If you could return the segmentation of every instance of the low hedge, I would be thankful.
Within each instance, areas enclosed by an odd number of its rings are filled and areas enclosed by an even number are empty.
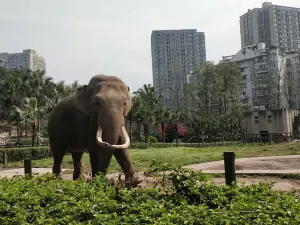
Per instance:
[[[175,143],[145,143],[141,142],[139,143],[132,143],[130,147],[132,149],[139,149],[156,148],[162,148],[177,147],[177,144]],[[178,143],[178,147],[199,147],[201,146],[197,143]]]
[[[41,146],[37,147],[30,147],[8,148],[0,148],[0,153],[2,152],[6,152],[7,156],[7,162],[13,162],[20,161],[26,158],[30,158],[34,160],[39,159],[45,158],[52,157],[52,153],[50,149],[50,146]],[[175,143],[132,143],[130,147],[132,149],[139,149],[158,148],[168,148],[177,147],[177,144]],[[198,143],[178,143],[178,147],[200,147]]]
[[[23,138],[20,140],[22,145],[26,145],[30,146],[32,143],[32,138]],[[49,144],[49,139],[47,138],[43,138],[43,140],[42,144],[47,145]]]
[[[26,158],[36,159],[47,158],[52,156],[49,145],[45,147],[31,147],[11,148],[6,148],[0,149],[0,152],[6,152],[7,156],[7,162],[13,162],[20,161]]]

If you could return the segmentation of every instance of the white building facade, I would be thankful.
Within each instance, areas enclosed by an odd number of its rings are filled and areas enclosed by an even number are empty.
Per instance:
[[[31,49],[27,49],[20,53],[0,53],[0,66],[10,69],[20,69],[24,68],[29,69],[33,71],[39,70],[42,71],[46,71],[46,64],[45,59],[41,56],[38,55],[36,51]]]
[[[289,101],[293,98],[294,102],[297,94],[295,92],[296,88],[300,87],[299,85],[289,85],[294,80],[299,80],[299,67],[297,63],[299,62],[299,53],[282,53],[276,48],[271,49],[265,48],[265,44],[261,43],[251,47],[247,47],[241,50],[237,54],[230,56],[224,56],[223,60],[237,63],[241,69],[243,77],[243,88],[240,97],[247,102],[251,110],[259,110],[283,108],[297,108]],[[288,62],[293,64],[289,70]],[[292,92],[294,96],[291,96]]]

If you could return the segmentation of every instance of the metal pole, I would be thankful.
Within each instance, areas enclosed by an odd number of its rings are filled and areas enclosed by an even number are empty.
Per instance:
[[[30,174],[31,176],[32,172],[32,164],[31,159],[27,159],[29,158],[25,159],[24,160],[24,173],[26,174]]]
[[[225,174],[226,185],[232,185],[233,182],[236,182],[236,178],[235,163],[235,156],[234,152],[224,152],[223,154],[224,158],[224,162]]]

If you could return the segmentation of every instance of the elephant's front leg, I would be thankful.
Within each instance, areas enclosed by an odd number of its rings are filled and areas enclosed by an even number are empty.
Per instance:
[[[113,153],[112,149],[99,147],[97,146],[90,150],[89,151],[90,159],[92,170],[92,177],[95,177],[98,173],[102,172],[100,173],[106,174],[108,168],[110,164]]]
[[[125,177],[125,182],[127,186],[134,186],[132,187],[138,186],[136,185],[142,182],[135,170],[130,158],[129,150],[127,149],[115,149],[114,154],[115,157],[122,169],[124,173]],[[125,143],[124,142],[123,137],[122,139],[121,137],[118,143],[119,144]]]

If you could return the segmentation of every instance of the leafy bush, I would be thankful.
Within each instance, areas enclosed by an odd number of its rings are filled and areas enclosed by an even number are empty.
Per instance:
[[[30,138],[23,138],[22,137],[21,142],[22,145],[26,145],[30,146],[32,143],[32,139]],[[43,138],[43,140],[42,144],[45,145],[49,145],[49,139],[47,138]]]
[[[175,143],[153,143],[152,142],[151,147],[156,148],[164,148],[173,147],[177,147],[177,144]],[[199,144],[197,143],[178,143],[178,147],[199,147]]]
[[[218,186],[209,181],[203,174],[174,167],[170,174],[164,176],[165,180],[170,182],[161,189],[153,188],[122,189],[117,185],[112,186],[108,179],[99,176],[88,183],[82,180],[70,181],[57,179],[52,175],[45,175],[32,178],[28,176],[24,178],[19,176],[12,179],[0,179],[0,224],[125,224],[257,224],[300,224],[300,201],[294,192],[283,193],[271,190],[271,185],[266,183],[241,187]],[[155,172],[171,169],[167,164],[152,167],[149,172],[152,176]]]
[[[153,136],[149,136],[149,139],[150,143],[157,143],[158,142],[157,138]]]
[[[49,147],[47,146],[45,147],[30,147],[10,148],[6,148],[0,149],[0,152],[6,152],[7,156],[7,161],[10,162],[20,161],[24,159],[25,158],[38,159],[51,157],[52,155],[52,154]]]
[[[146,143],[138,142],[134,143],[131,143],[129,148],[132,149],[146,149],[150,146]]]
[[[157,138],[153,136],[149,136],[147,141],[149,142],[147,143],[157,143],[158,142]],[[141,138],[141,142],[145,142],[145,136],[141,135],[140,138]]]

